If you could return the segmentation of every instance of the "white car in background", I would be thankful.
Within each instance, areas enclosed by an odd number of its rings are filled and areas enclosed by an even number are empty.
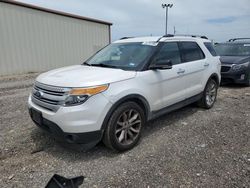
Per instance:
[[[37,77],[32,93],[28,101],[30,114],[33,121],[41,128],[51,134],[60,141],[75,144],[80,144],[87,148],[93,147],[102,140],[106,146],[118,151],[124,151],[133,148],[139,140],[141,135],[142,129],[147,121],[169,112],[198,101],[199,105],[208,109],[212,107],[216,101],[217,91],[220,81],[220,70],[221,64],[218,56],[213,56],[214,52],[211,42],[204,37],[189,36],[178,36],[168,35],[163,37],[125,38],[117,41],[109,45],[98,52],[91,58],[81,65],[67,67],[54,70],[44,73]]]

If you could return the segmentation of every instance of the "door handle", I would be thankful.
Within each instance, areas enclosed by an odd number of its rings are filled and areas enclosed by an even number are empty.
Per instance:
[[[204,66],[204,67],[208,67],[209,65],[209,63],[205,63]]]
[[[179,69],[177,73],[177,74],[181,74],[185,73],[185,70],[183,69]]]

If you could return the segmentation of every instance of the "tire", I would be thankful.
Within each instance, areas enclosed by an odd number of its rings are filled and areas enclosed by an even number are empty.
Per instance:
[[[249,78],[248,83],[245,84],[246,87],[249,87],[250,85],[250,80]]]
[[[198,105],[203,108],[208,109],[212,108],[216,100],[217,96],[218,85],[216,81],[212,79],[209,79],[203,92],[202,97],[198,102]]]
[[[248,87],[250,86],[250,71],[249,69],[248,75],[247,79],[248,77],[248,82],[246,82],[245,86]]]
[[[127,102],[122,104],[115,110],[114,111],[109,120],[105,132],[104,130],[103,142],[105,145],[113,150],[121,152],[124,151],[131,149],[137,144],[140,138],[142,130],[142,128],[145,124],[146,120],[145,114],[143,110],[137,103],[133,102]]]

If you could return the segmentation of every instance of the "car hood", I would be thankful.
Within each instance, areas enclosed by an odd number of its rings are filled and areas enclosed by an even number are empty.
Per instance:
[[[223,64],[239,64],[244,63],[250,60],[250,57],[248,56],[242,56],[244,57],[240,56],[222,56],[221,55],[220,60]]]
[[[136,72],[134,71],[126,71],[119,69],[106,68],[80,65],[74,65],[76,66],[72,66],[56,69],[42,74],[37,77],[36,81],[47,85],[63,87],[85,87],[94,86],[115,82],[130,79],[136,76]]]

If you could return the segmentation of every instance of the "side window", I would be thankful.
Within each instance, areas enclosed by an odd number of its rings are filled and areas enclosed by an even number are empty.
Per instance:
[[[205,57],[205,56],[203,52],[196,42],[180,42],[181,54],[183,62],[187,62],[194,61],[198,60],[206,58]]]
[[[179,50],[177,42],[167,42],[169,43],[164,43],[162,47],[154,59],[154,63],[157,60],[171,60],[171,61],[173,65],[178,64],[182,63],[181,62],[181,59]]]
[[[213,56],[218,56],[211,42],[204,42],[204,44],[211,54]]]

